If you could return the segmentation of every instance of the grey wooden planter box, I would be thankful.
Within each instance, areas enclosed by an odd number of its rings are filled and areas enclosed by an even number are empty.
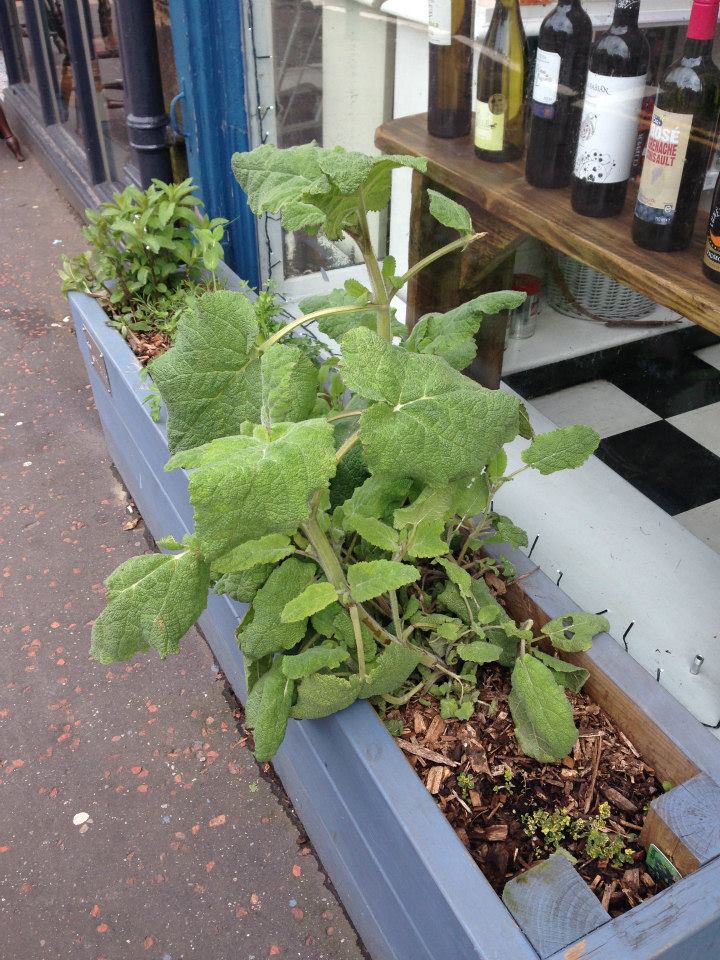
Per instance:
[[[292,722],[274,766],[370,955],[376,960],[537,960],[548,953],[534,947],[492,889],[370,706],[363,701],[326,720]],[[74,293],[69,298],[76,331],[111,456],[153,536],[183,536],[193,521],[183,472],[164,473],[168,453],[163,422],[155,424],[142,400],[148,391],[141,381],[138,361],[94,300]],[[610,919],[553,952],[551,960],[712,960],[720,955],[720,866],[717,817],[704,818],[704,808],[695,811],[704,841],[695,872],[616,920]],[[591,695],[615,718],[662,777],[680,784],[702,774],[714,792],[720,782],[720,743],[639,666],[611,637],[603,634],[580,660],[592,671]],[[234,632],[245,608],[213,594],[199,623],[221,668],[241,702],[245,699],[244,671]],[[575,606],[541,571],[527,576],[515,598],[516,614],[537,618],[558,616]],[[525,555],[511,553],[521,573],[533,570]]]

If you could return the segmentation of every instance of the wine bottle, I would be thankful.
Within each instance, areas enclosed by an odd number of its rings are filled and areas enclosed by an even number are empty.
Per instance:
[[[652,118],[635,210],[632,235],[635,243],[644,248],[660,251],[682,250],[690,244],[705,176],[713,145],[720,104],[720,73],[711,58],[720,0],[693,0],[687,35],[681,57],[671,65],[660,82]]]
[[[560,0],[556,7],[546,16],[540,27],[533,89],[531,101],[530,126],[525,173],[528,183],[536,187],[553,188],[568,186],[570,180],[574,159],[592,36],[592,22],[582,7],[580,0]]]
[[[705,276],[716,283],[720,283],[720,176],[716,183],[712,201],[703,260],[703,271]]]
[[[429,76],[428,131],[433,136],[447,138],[463,137],[469,134],[471,122],[472,50],[471,44],[472,28],[472,0],[429,0]]]
[[[623,208],[636,140],[640,107],[645,91],[645,83],[649,60],[649,45],[638,26],[640,0],[616,0],[612,25],[597,41],[591,52],[582,117],[572,179],[571,204],[576,212],[593,217],[608,217],[618,215]]]
[[[495,0],[495,6],[486,38],[481,47],[479,56],[475,121],[475,152],[481,159],[498,162],[518,159],[523,155],[525,135],[525,92],[528,68],[528,56],[527,43],[517,0]]]

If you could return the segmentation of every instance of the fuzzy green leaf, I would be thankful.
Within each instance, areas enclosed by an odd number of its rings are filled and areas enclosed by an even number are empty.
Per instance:
[[[359,486],[355,488],[352,494],[342,506],[343,522],[345,529],[350,530],[349,524],[354,514],[369,517],[376,517],[383,520],[389,517],[392,512],[405,498],[411,486],[411,481],[407,478],[396,479],[378,474],[369,477]]]
[[[333,508],[345,502],[369,475],[360,444],[356,444],[342,458],[337,465],[335,477],[331,480],[330,489],[330,501]],[[337,450],[342,443],[350,437],[357,427],[356,418],[346,418],[335,422],[333,426],[334,442]],[[353,398],[348,407],[361,409],[365,402],[360,398]]]
[[[257,760],[263,762],[272,760],[284,738],[295,692],[295,683],[281,672],[280,663],[276,663],[253,687],[248,697],[248,703],[250,710],[246,712],[248,723],[252,726],[255,744],[254,753]]]
[[[449,487],[439,488],[428,487],[422,491],[410,505],[394,511],[393,520],[394,526],[406,536],[408,556],[416,558],[438,557],[448,553],[450,548],[442,538],[446,520],[451,513],[451,491]]]
[[[449,579],[453,583],[459,588],[461,595],[467,598],[473,596],[472,591],[473,579],[467,571],[452,560],[442,559],[438,559],[436,562],[444,568]]]
[[[315,576],[317,568],[311,563],[304,562],[296,558],[289,558],[273,570],[264,586],[257,593],[253,601],[253,615],[247,624],[243,622],[238,629],[238,639],[242,652],[256,660],[268,654],[290,649],[304,638],[308,618],[287,624],[281,620],[281,614],[286,604],[302,593]]]
[[[494,542],[507,543],[514,547],[522,547],[528,545],[528,536],[526,531],[514,524],[508,517],[498,514],[494,514],[489,518],[496,531],[496,536],[487,540],[486,542]]]
[[[460,619],[439,613],[429,614],[418,613],[416,618],[412,621],[414,627],[423,630],[429,630],[434,632],[444,639],[453,642],[457,640],[461,635],[467,631],[467,626]]]
[[[523,451],[521,455],[524,462],[545,475],[566,469],[578,468],[595,452],[600,441],[599,435],[591,427],[580,425],[563,427],[536,437],[528,448]]]
[[[412,352],[432,354],[441,357],[457,370],[463,370],[474,360],[477,350],[475,335],[481,326],[483,315],[492,314],[504,309],[512,309],[522,302],[526,295],[513,291],[484,294],[444,313],[431,313],[420,318],[407,339],[407,349]]]
[[[258,539],[270,533],[292,530],[309,517],[309,499],[315,491],[326,488],[336,468],[332,426],[323,419],[275,426],[270,432],[258,427],[253,436],[238,436],[223,438],[193,450],[185,451],[172,457],[166,469],[183,467],[191,470],[189,490],[196,517],[196,531],[203,549],[210,558],[219,557],[248,540]]]
[[[470,235],[474,232],[470,215],[466,208],[445,195],[429,188],[427,192],[430,200],[429,207],[430,214],[440,223],[445,226],[456,230],[463,234]]]
[[[337,597],[337,592],[330,582],[323,581],[309,584],[305,590],[286,604],[281,613],[281,619],[283,623],[294,623],[308,618],[336,601]]]
[[[266,563],[240,572],[225,574],[219,577],[212,585],[213,592],[219,595],[228,595],[234,600],[244,603],[251,603],[257,592],[267,580],[274,567],[273,563]]]
[[[503,651],[501,647],[493,643],[479,640],[464,644],[459,644],[456,649],[459,657],[464,661],[480,664],[484,664],[498,661],[502,655]]]
[[[335,644],[324,644],[307,649],[298,655],[287,655],[282,658],[282,670],[284,675],[292,679],[298,680],[311,675],[323,669],[333,670],[349,659],[349,651]]]
[[[261,419],[264,426],[282,422],[297,422],[310,418],[315,404],[317,393],[317,368],[305,353],[296,346],[281,344],[276,344],[263,354],[260,363],[262,400]]]
[[[589,676],[589,671],[583,668],[578,667],[559,658],[548,655],[538,650],[533,650],[533,655],[537,658],[551,670],[558,684],[574,693],[579,693]]]
[[[153,648],[163,657],[179,651],[179,642],[195,622],[206,606],[209,583],[209,567],[202,557],[190,550],[176,555],[154,555],[131,558],[120,566],[107,580],[107,605],[95,622],[92,631],[91,656],[102,664],[131,659],[135,654]]]
[[[474,516],[481,513],[487,508],[490,495],[490,490],[487,476],[483,474],[477,477],[465,478],[454,482],[450,487],[452,498],[451,506],[453,515],[464,517]]]
[[[346,679],[334,675],[315,673],[300,681],[297,690],[299,694],[291,715],[297,719],[313,719],[325,717],[344,709],[352,704],[358,697],[361,684],[357,676]]]
[[[369,330],[359,328],[351,331],[343,338],[342,374],[347,385],[367,399],[378,401],[365,410],[360,419],[360,433],[364,456],[371,472],[397,477],[409,477],[429,486],[441,486],[452,480],[475,475],[501,447],[516,436],[518,425],[518,401],[507,393],[485,389],[451,368],[440,358],[423,354],[414,354],[383,341]]]
[[[375,560],[353,564],[349,567],[347,575],[352,597],[357,602],[363,602],[391,590],[395,590],[416,581],[420,577],[420,572],[416,567],[390,560]]]
[[[236,434],[244,421],[259,422],[261,402],[260,361],[255,348],[258,332],[253,305],[240,293],[219,291],[207,293],[195,300],[179,321],[174,346],[150,364],[150,373],[168,409],[168,442],[171,452],[193,448],[217,438]]]
[[[397,532],[388,525],[374,517],[369,517],[358,514],[352,514],[344,520],[344,528],[351,532],[357,532],[365,541],[378,548],[393,553],[399,546],[399,538]]]
[[[542,631],[550,640],[556,649],[566,652],[579,652],[589,649],[592,645],[592,639],[596,634],[609,631],[609,623],[604,616],[578,612],[553,619],[543,626]]]
[[[358,311],[320,318],[317,322],[319,331],[337,342],[351,329],[361,326],[374,331],[377,325],[377,312],[372,308],[368,309],[367,305],[371,299],[371,291],[348,280],[343,288],[335,289],[327,293],[312,295],[299,302],[299,308],[305,314],[333,307],[358,305]],[[391,328],[394,335],[402,337],[405,333],[405,327],[396,320],[396,312],[394,307],[391,311]]]
[[[255,540],[247,541],[219,558],[213,562],[213,570],[222,573],[238,573],[259,565],[276,563],[293,553],[295,548],[286,534],[273,533]]]
[[[577,730],[573,721],[571,705],[562,689],[556,682],[552,671],[530,653],[516,659],[511,680],[512,687],[508,701],[515,725],[518,742],[525,754],[543,763],[559,761],[571,751],[577,739]]]
[[[419,650],[402,646],[398,643],[391,643],[377,658],[372,668],[367,675],[359,696],[364,699],[395,691],[409,677],[420,662],[421,654]]]

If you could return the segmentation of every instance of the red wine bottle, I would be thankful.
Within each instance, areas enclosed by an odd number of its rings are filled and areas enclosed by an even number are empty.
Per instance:
[[[596,218],[615,216],[621,212],[624,204],[636,140],[640,108],[643,99],[649,60],[649,45],[638,26],[640,0],[616,0],[612,26],[593,46],[586,84],[584,104],[572,179],[571,204],[577,213]]]
[[[470,133],[472,92],[471,87],[472,59],[471,34],[472,28],[472,0],[429,0],[429,77],[428,132],[435,137],[452,138],[466,136]]]
[[[716,183],[712,202],[703,261],[703,271],[706,277],[716,283],[720,283],[720,176]]]
[[[592,36],[592,22],[582,7],[581,0],[562,0],[545,18],[540,27],[533,89],[531,101],[530,127],[525,171],[527,182],[536,187],[555,188],[567,186],[570,180],[574,159]]]
[[[634,216],[632,236],[637,245],[651,250],[670,251],[684,249],[690,244],[705,176],[713,145],[720,106],[720,72],[711,59],[720,0],[694,0],[686,39],[681,58],[672,64],[661,80],[652,117]]]

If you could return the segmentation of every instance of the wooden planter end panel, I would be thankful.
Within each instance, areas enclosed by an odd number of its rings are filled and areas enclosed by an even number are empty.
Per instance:
[[[511,880],[505,886],[502,899],[539,955],[542,960],[551,957],[555,952],[571,945],[610,920],[609,915],[565,856],[557,852],[546,860]]]
[[[720,787],[706,775],[700,775],[656,798],[651,803],[641,836],[641,843],[647,848],[652,842],[673,862],[682,875],[687,875],[720,855]]]

